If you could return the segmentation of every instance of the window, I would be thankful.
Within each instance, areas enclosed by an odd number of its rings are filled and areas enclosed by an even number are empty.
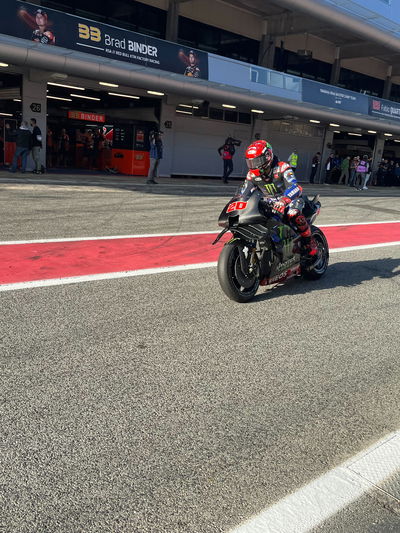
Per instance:
[[[276,48],[275,51],[274,68],[280,71],[286,72],[293,75],[310,79],[324,83],[329,83],[331,74],[332,64],[311,58],[306,58],[298,55],[297,53],[280,48]]]
[[[211,119],[218,120],[223,120],[223,111],[222,109],[214,108],[210,108],[209,114],[209,118]]]
[[[220,108],[208,107],[196,106],[192,106],[189,104],[179,104],[176,108],[176,112],[181,116],[183,115],[195,117],[206,117],[212,120],[217,120],[245,124],[252,124],[252,118],[251,113],[232,111],[234,110],[225,110]]]
[[[235,111],[225,111],[224,114],[224,120],[226,121],[233,122],[237,122],[238,117],[238,113]]]
[[[346,69],[342,68],[340,72],[340,76],[338,86],[354,91],[363,93],[372,96],[381,97],[383,93],[384,81],[379,79]]]
[[[393,83],[390,96],[390,100],[397,101],[395,102],[400,102],[400,85],[394,84]]]
[[[104,0],[100,2],[97,0],[59,0],[55,1],[49,0],[42,0],[43,6],[78,15],[90,19],[95,20],[115,26],[160,38],[165,38],[166,22],[167,14],[164,10],[135,1],[131,0]]]
[[[239,112],[239,117],[238,121],[241,123],[246,124],[251,124],[251,114],[249,113],[245,113]]]
[[[200,49],[223,56],[250,63],[257,63],[258,59],[259,45],[258,41],[211,26],[183,17],[179,17],[179,29],[178,42],[187,46]]]

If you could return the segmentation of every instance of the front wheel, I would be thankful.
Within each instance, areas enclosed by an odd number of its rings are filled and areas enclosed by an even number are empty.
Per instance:
[[[313,262],[308,261],[302,268],[302,273],[304,278],[310,280],[316,280],[322,277],[325,273],[328,267],[329,261],[329,248],[327,240],[324,234],[320,229],[315,226],[311,226],[312,236],[315,240],[317,245],[318,251],[316,258],[311,261]]]
[[[226,244],[222,250],[218,262],[218,277],[221,288],[230,299],[239,303],[244,303],[250,301],[256,293],[259,287],[259,268],[257,258],[251,252],[248,246],[239,240],[235,240]],[[242,270],[243,256],[246,264],[246,272]],[[241,252],[243,254],[241,263],[240,256]]]

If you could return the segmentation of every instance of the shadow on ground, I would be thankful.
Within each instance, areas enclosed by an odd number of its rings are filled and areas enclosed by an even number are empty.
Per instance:
[[[321,279],[312,281],[301,279],[294,279],[285,284],[266,289],[265,293],[260,293],[249,303],[257,303],[262,301],[289,295],[298,296],[314,291],[318,291],[334,289],[341,287],[353,287],[376,278],[383,279],[392,279],[394,282],[399,283],[400,267],[400,258],[382,258],[370,260],[351,262],[340,262],[330,265],[326,273]]]

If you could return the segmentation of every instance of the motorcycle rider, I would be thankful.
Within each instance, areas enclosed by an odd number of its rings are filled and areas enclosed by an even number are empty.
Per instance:
[[[266,198],[276,199],[272,206],[273,213],[279,216],[284,223],[289,223],[294,225],[301,237],[304,252],[307,256],[312,257],[316,255],[318,250],[315,240],[312,236],[310,227],[305,217],[302,213],[305,204],[302,195],[302,189],[297,182],[293,171],[289,164],[278,159],[273,153],[272,147],[266,140],[257,140],[248,147],[245,155],[247,165],[249,169],[245,180],[253,182],[262,191]]]

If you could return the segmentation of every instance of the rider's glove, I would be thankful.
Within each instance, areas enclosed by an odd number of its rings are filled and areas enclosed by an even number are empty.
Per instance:
[[[272,208],[273,212],[283,215],[287,206],[291,201],[289,198],[283,197],[278,201],[276,202],[272,205]]]

